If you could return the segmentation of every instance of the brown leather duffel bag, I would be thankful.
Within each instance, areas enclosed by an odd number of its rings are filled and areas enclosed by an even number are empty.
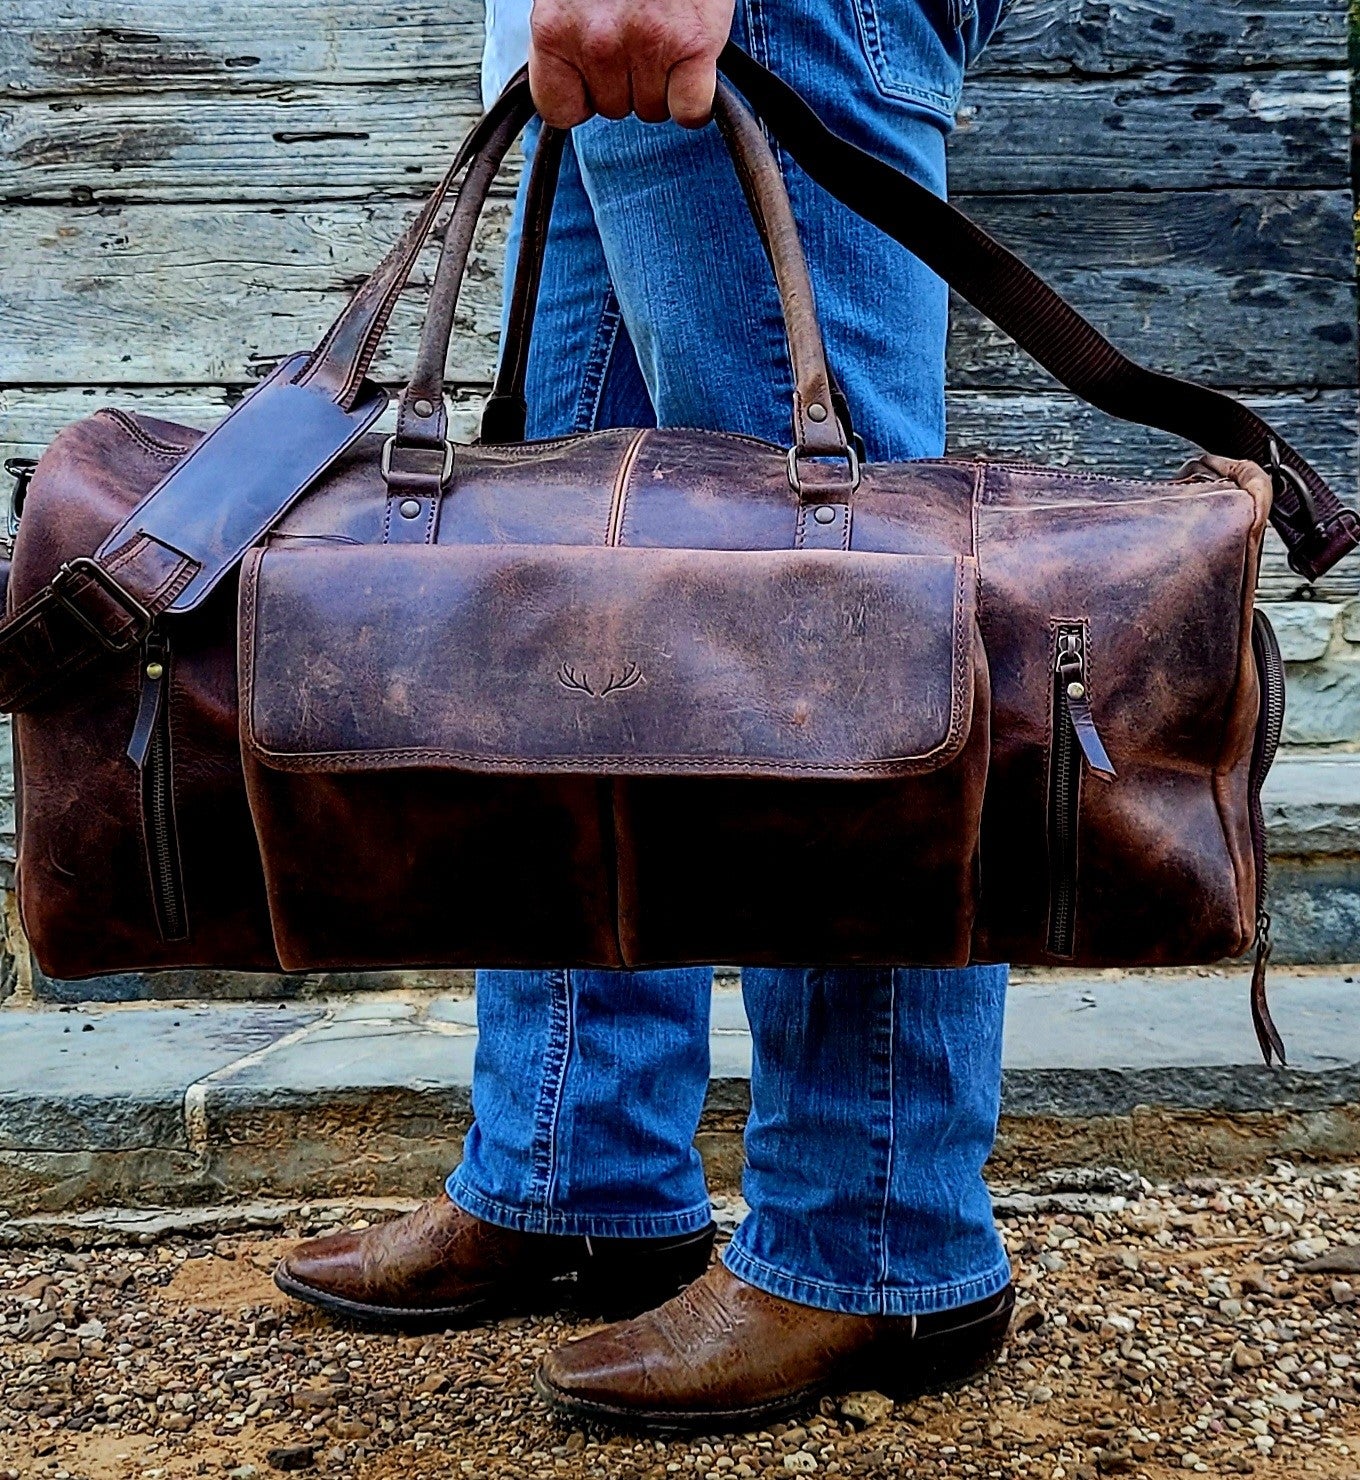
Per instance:
[[[808,173],[922,256],[1073,389],[1111,412],[1190,436],[1209,454],[1170,481],[1152,483],[972,460],[860,466],[845,402],[828,370],[787,197],[758,125],[725,90],[717,111],[779,281],[796,384],[791,448],[697,430],[615,430],[524,444],[523,380],[540,260],[563,137],[542,133],[501,371],[475,447],[448,445],[442,371],[474,222],[501,159],[532,110],[522,77],[477,126],[432,200],[313,353],[286,361],[210,435],[106,410],[60,434],[33,474],[17,538],[0,647],[0,704],[15,712],[20,794],[19,890],[24,922],[43,969],[58,976],[185,965],[300,970],[345,966],[738,963],[1200,963],[1246,951],[1265,920],[1260,787],[1278,740],[1284,693],[1278,651],[1252,601],[1263,532],[1272,518],[1301,573],[1319,575],[1360,540],[1360,520],[1265,423],[1228,398],[1133,365],[1014,258],[949,206],[826,131],[788,88],[731,47],[723,69]],[[469,171],[446,231],[415,372],[389,439],[369,433],[387,398],[365,375],[396,298],[462,165]]]

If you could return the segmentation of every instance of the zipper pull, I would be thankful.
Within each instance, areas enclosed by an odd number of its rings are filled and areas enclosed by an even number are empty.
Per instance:
[[[1095,772],[1108,780],[1115,779],[1116,773],[1099,735],[1091,708],[1085,670],[1082,635],[1075,631],[1060,633],[1055,671],[1062,686],[1066,708],[1087,765]]]
[[[1271,917],[1264,909],[1258,917],[1256,950],[1251,983],[1251,1005],[1253,1024],[1265,1063],[1270,1067],[1275,1057],[1283,1068],[1287,1063],[1284,1043],[1271,1015],[1266,986],[1267,969],[1273,948],[1271,937]]]
[[[138,710],[132,734],[127,749],[127,754],[139,771],[144,769],[160,715],[169,667],[169,645],[163,634],[154,629],[146,636],[142,651],[142,680]]]

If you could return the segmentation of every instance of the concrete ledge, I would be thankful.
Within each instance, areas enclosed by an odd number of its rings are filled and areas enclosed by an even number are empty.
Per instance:
[[[1301,756],[1296,754],[1281,756],[1272,768],[1262,795],[1272,855],[1284,858],[1360,857],[1360,755]]]
[[[470,998],[411,992],[301,1004],[140,1004],[6,1010],[0,1019],[0,1207],[21,1214],[120,1202],[137,1205],[207,1203],[231,1197],[411,1196],[428,1192],[456,1160],[471,1115],[470,1090],[476,1041],[475,1004]],[[1360,1141],[1360,985],[1352,972],[1276,972],[1271,995],[1292,1059],[1287,1071],[1262,1066],[1246,1010],[1246,971],[1194,973],[1018,974],[1012,989],[1007,1034],[1001,1164],[1028,1172],[1045,1165],[1112,1164],[1155,1172],[1263,1163],[1274,1155],[1323,1158],[1355,1155]],[[740,1173],[740,1132],[748,1109],[751,1044],[738,990],[722,985],[715,993],[711,1038],[713,1075],[698,1138],[717,1186],[732,1186]]]

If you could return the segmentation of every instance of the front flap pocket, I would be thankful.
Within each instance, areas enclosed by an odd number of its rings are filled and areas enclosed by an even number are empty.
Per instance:
[[[243,741],[263,764],[280,769],[333,771],[420,767],[509,774],[698,775],[884,777],[933,770],[957,756],[972,724],[976,572],[972,559],[834,551],[724,551],[556,546],[317,546],[257,549],[243,571],[240,627]]]

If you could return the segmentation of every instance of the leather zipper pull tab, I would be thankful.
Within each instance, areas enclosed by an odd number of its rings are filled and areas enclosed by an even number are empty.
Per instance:
[[[1066,708],[1085,760],[1090,769],[1108,780],[1116,779],[1115,770],[1098,732],[1090,703],[1084,655],[1084,636],[1074,630],[1062,633],[1056,664],[1057,674],[1062,684]]]
[[[160,714],[168,671],[169,645],[161,634],[153,630],[146,638],[142,652],[142,680],[138,710],[132,734],[127,749],[127,754],[139,771],[144,769]]]
[[[1258,919],[1256,951],[1251,982],[1251,1005],[1253,1024],[1265,1063],[1270,1067],[1275,1057],[1282,1068],[1288,1065],[1284,1042],[1272,1018],[1268,1001],[1266,983],[1268,963],[1273,950],[1270,915],[1263,912]]]

